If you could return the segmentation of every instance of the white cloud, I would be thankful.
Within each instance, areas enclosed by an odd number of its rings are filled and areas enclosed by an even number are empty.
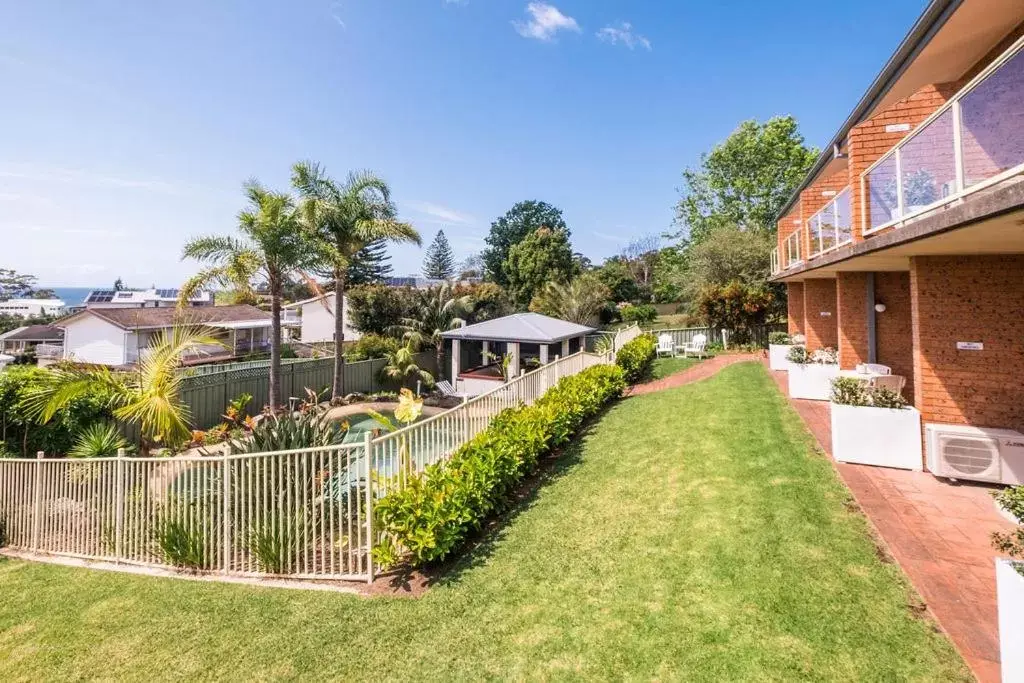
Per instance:
[[[340,15],[342,7],[340,2],[332,2],[329,6],[329,13],[332,19],[343,29],[347,28],[346,24]]]
[[[615,26],[608,26],[598,31],[596,35],[601,41],[616,45],[621,44],[633,51],[638,46],[650,51],[652,50],[651,42],[644,36],[634,31],[633,26],[627,22],[622,22]]]
[[[403,204],[410,210],[429,217],[432,221],[425,222],[436,222],[448,224],[463,225],[472,225],[475,221],[474,217],[453,209],[429,202],[415,201],[411,201]]]
[[[531,2],[526,6],[526,11],[531,17],[528,22],[512,21],[513,25],[519,34],[524,37],[550,42],[559,31],[566,30],[579,33],[581,29],[575,19],[564,14],[554,6],[541,2]]]
[[[91,186],[146,190],[171,194],[176,194],[180,189],[164,181],[155,179],[146,179],[128,178],[87,171],[57,167],[29,166],[9,166],[0,168],[0,177],[45,182],[59,182]]]

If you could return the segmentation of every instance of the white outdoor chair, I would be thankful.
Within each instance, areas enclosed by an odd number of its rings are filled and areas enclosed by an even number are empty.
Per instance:
[[[446,380],[442,380],[435,383],[438,391],[440,391],[443,396],[448,397],[465,398],[466,394],[457,392],[450,382]]]
[[[888,374],[874,377],[870,380],[869,386],[872,390],[882,388],[890,390],[901,396],[907,380],[904,376]]]
[[[691,341],[685,344],[676,347],[677,349],[682,351],[684,357],[688,357],[689,354],[693,354],[699,357],[704,357],[707,343],[707,337],[703,334],[698,334],[693,337]]]
[[[663,355],[674,356],[675,354],[675,349],[673,345],[673,339],[671,335],[667,334],[663,334],[658,337],[657,356],[659,357]]]
[[[891,375],[892,373],[891,368],[882,364],[870,363],[861,364],[865,373],[880,375]]]

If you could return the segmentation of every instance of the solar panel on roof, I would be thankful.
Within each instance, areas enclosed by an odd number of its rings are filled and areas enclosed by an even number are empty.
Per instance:
[[[95,290],[90,293],[86,299],[86,303],[90,303],[111,302],[116,292],[112,290]]]

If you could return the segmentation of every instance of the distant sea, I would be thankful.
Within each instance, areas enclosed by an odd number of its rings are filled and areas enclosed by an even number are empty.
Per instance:
[[[58,298],[64,301],[66,306],[70,307],[83,305],[85,299],[90,292],[100,287],[48,287],[38,286],[39,289],[49,288],[53,290]]]

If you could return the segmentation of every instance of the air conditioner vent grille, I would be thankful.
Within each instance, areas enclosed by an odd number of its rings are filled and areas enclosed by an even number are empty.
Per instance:
[[[943,439],[942,450],[942,457],[947,467],[953,472],[964,475],[980,475],[990,471],[999,456],[997,445],[991,439],[979,439],[963,437],[947,437]]]

